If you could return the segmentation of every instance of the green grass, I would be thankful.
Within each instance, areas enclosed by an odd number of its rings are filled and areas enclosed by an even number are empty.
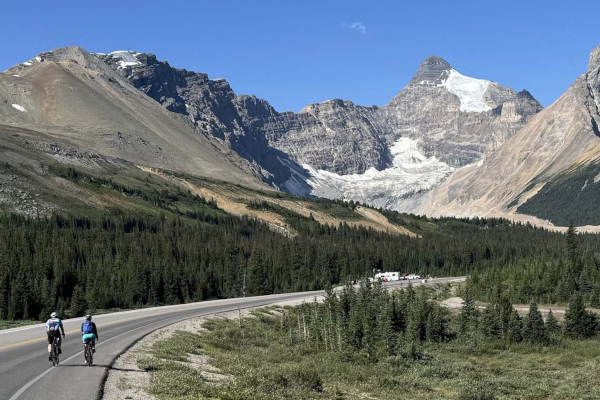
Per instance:
[[[30,325],[39,324],[40,322],[41,321],[27,320],[22,320],[12,321],[4,320],[0,320],[0,330],[5,329],[15,328]]]
[[[583,341],[564,341],[555,346],[538,347],[522,344],[510,345],[500,342],[457,342],[423,345],[424,357],[416,361],[395,356],[375,364],[359,358],[331,353],[290,342],[289,333],[280,329],[279,313],[272,313],[267,309],[253,312],[256,317],[243,319],[241,328],[238,320],[211,320],[204,325],[208,330],[200,334],[179,333],[172,338],[156,344],[153,350],[154,361],[146,360],[140,366],[152,372],[151,393],[161,399],[370,399],[454,399],[461,400],[514,399],[600,399],[600,344],[597,340]],[[213,364],[224,374],[232,375],[235,379],[216,384],[203,382],[196,370],[181,363],[187,355],[200,350],[213,358]]]

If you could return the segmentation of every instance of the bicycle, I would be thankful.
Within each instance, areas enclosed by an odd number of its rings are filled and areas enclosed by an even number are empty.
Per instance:
[[[59,362],[59,355],[57,342],[59,338],[55,336],[52,343],[51,354],[50,353],[52,360],[53,367],[54,367],[58,366]]]
[[[88,366],[89,367],[93,366],[93,355],[94,353],[92,349],[95,347],[95,341],[91,341],[84,345],[84,355],[86,362]]]

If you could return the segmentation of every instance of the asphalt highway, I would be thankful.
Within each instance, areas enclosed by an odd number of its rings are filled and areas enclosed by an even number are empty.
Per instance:
[[[94,317],[94,321],[97,325],[100,339],[97,344],[93,367],[87,367],[84,363],[80,329],[83,318],[64,320],[66,337],[62,345],[62,353],[59,366],[54,368],[48,360],[45,328],[44,324],[34,325],[0,331],[0,399],[12,400],[41,399],[53,398],[63,400],[96,399],[101,397],[104,379],[114,360],[140,339],[155,330],[173,323],[194,317],[219,313],[233,310],[270,305],[288,301],[304,299],[308,301],[325,293],[321,291],[317,291],[209,301],[172,306],[166,306],[99,315]],[[463,281],[464,277],[455,278],[438,278],[427,284]],[[384,284],[389,287],[400,287],[408,285],[407,280]],[[422,281],[412,281],[413,285],[420,285]]]

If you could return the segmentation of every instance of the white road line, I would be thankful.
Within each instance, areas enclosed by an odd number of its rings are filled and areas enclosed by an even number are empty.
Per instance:
[[[15,393],[9,400],[17,400],[24,392],[41,379],[52,371],[57,369],[57,367],[51,367],[30,381]],[[117,338],[143,328],[153,325],[166,322],[164,320],[148,324],[128,331],[101,342],[96,346],[100,346]],[[272,298],[273,302],[268,302],[268,304],[275,303],[279,300],[283,300],[287,297],[295,297],[294,294],[279,294],[276,298]],[[249,302],[260,299],[262,297],[268,297],[266,296],[257,296],[254,298],[244,298],[248,300],[242,300],[241,303]],[[79,352],[63,361],[67,362],[81,355]],[[191,305],[189,303],[185,305],[180,305],[166,306],[163,308],[183,307]],[[131,311],[127,311],[117,314],[130,313],[143,310],[132,310]],[[227,310],[205,314],[209,315],[217,313],[226,312]],[[26,327],[19,330],[30,329],[36,326]],[[188,310],[181,310],[184,311],[194,311],[193,306]],[[202,302],[208,306],[211,306],[210,302]],[[249,307],[259,307],[267,304],[259,305]],[[170,318],[171,319],[176,319],[181,317],[181,316]],[[399,285],[404,287],[404,282]],[[240,300],[238,299],[225,299],[228,300]],[[201,311],[202,306],[196,311]],[[268,301],[272,299],[264,299]],[[15,329],[10,331],[15,332]],[[150,313],[149,317],[153,315]],[[446,280],[447,282],[452,280]],[[297,296],[301,298],[303,296]]]
[[[19,398],[24,392],[34,384],[41,379],[46,375],[52,371],[57,369],[57,367],[51,367],[35,378],[30,381],[12,396],[9,400],[15,400]],[[98,347],[117,338],[135,331],[155,324],[164,323],[164,319],[163,321],[159,321],[136,328],[126,332],[120,334],[109,339],[103,341],[97,344],[97,348]],[[63,361],[67,362],[82,355],[80,353],[76,353],[76,354]],[[180,317],[174,317],[173,320]]]
[[[52,371],[57,369],[57,367],[51,367],[35,378],[30,381],[25,385],[11,397],[10,396],[9,400],[16,400],[28,389],[38,381]],[[166,320],[162,320],[139,327],[120,334],[109,339],[105,340],[97,344],[97,347],[102,345],[124,335],[128,334],[137,330],[142,329],[155,324],[164,323]],[[222,313],[234,310],[236,310],[241,307],[236,307],[230,310],[226,309],[221,311],[215,311],[203,315],[209,315]],[[244,307],[240,308],[247,308],[260,307],[264,306],[268,304],[275,304],[277,299],[273,299],[273,302],[268,302],[264,304],[258,304],[254,306]],[[76,354],[63,361],[67,362],[81,355],[80,353],[76,353]],[[171,319],[178,319],[182,316],[178,316],[167,319],[167,321]],[[193,316],[189,317],[193,319]],[[166,326],[170,324],[165,324]]]

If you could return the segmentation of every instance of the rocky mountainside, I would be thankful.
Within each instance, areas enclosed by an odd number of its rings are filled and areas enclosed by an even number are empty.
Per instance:
[[[121,169],[133,169],[138,165],[177,171],[204,177],[215,178],[253,188],[269,189],[253,171],[252,165],[211,136],[199,135],[187,119],[175,113],[170,112],[130,84],[99,58],[78,47],[69,47],[41,54],[0,74],[0,197],[0,207],[30,215],[45,214],[70,203],[66,197],[86,199],[92,194],[65,188],[64,182],[49,175],[49,166],[58,163],[95,170],[102,164]]]
[[[288,164],[293,165],[285,153],[271,147],[261,130],[255,127],[255,120],[267,118],[276,112],[268,103],[253,96],[237,96],[225,79],[209,79],[207,74],[175,68],[165,61],[158,61],[155,55],[128,51],[118,51],[108,54],[94,53],[98,57],[132,85],[161,104],[168,110],[185,116],[198,133],[218,140],[241,157],[248,161],[256,174],[265,182],[275,187],[285,189],[282,185],[291,175]],[[308,188],[298,188],[299,194],[305,194]]]
[[[206,74],[175,68],[151,54],[120,51],[96,55],[131,84],[157,101],[169,110],[186,116],[200,133],[216,138],[249,162],[265,182],[291,193],[354,200],[392,209],[411,211],[419,205],[428,191],[439,184],[456,168],[479,161],[509,138],[542,107],[527,91],[518,93],[493,82],[465,77],[456,71],[444,60],[435,56],[426,59],[408,85],[387,105],[381,108],[359,106],[351,102],[337,99],[309,105],[298,113],[278,112],[265,101],[252,96],[236,95],[224,79],[210,80]]]
[[[401,211],[414,211],[422,202],[429,191],[441,183],[454,169],[478,162],[495,150],[543,108],[527,91],[517,92],[493,82],[465,77],[452,68],[445,60],[432,55],[425,60],[407,86],[384,107],[362,107],[343,100],[332,100],[308,106],[297,115],[289,114],[271,115],[264,129],[271,145],[281,150],[310,171],[308,182],[312,187],[312,193],[324,197],[354,200]]]
[[[600,151],[600,46],[592,51],[587,72],[578,78],[574,83],[558,100],[535,116],[519,132],[509,139],[480,165],[467,167],[456,170],[445,183],[434,190],[419,210],[427,214],[468,216],[479,215],[514,215],[519,212],[528,213],[561,224],[568,223],[569,216],[581,224],[600,221],[594,199],[589,194],[598,191]],[[585,202],[578,201],[585,198]]]
[[[217,177],[234,182],[259,187],[266,187],[248,173],[249,169],[238,157],[212,138],[195,133],[189,121],[174,113],[170,113],[150,98],[132,86],[101,60],[78,47],[69,47],[41,54],[0,74],[0,124],[27,129],[51,136],[58,147],[71,147],[85,151],[94,151],[107,156],[124,159],[139,164],[183,171],[203,176]]]

